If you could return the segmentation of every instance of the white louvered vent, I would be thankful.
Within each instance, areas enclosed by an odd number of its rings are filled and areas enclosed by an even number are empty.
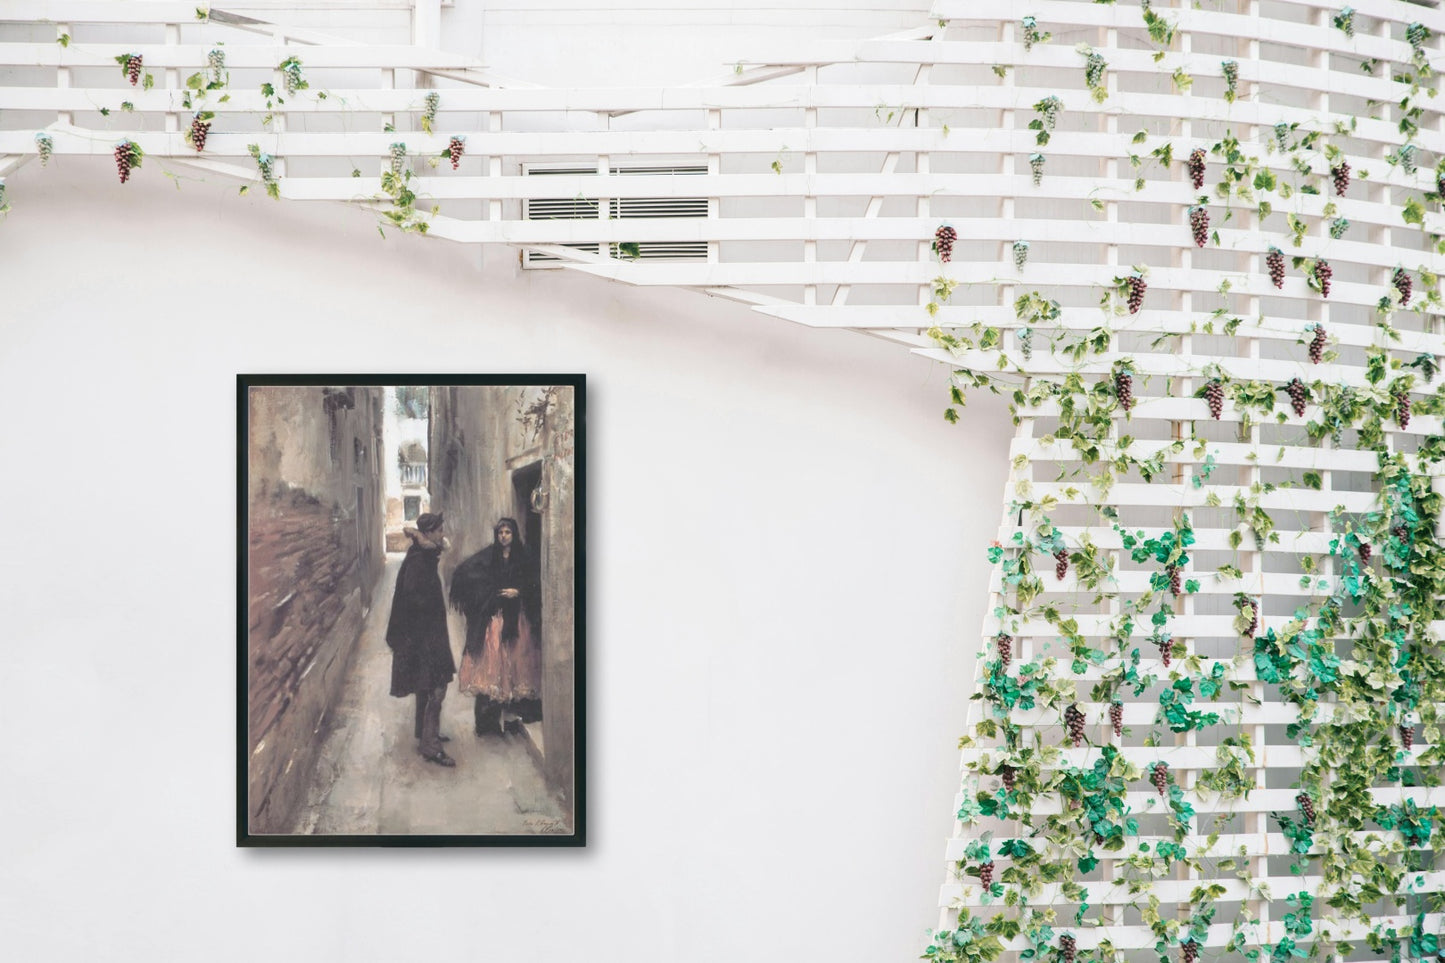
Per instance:
[[[608,199],[608,220],[622,220],[640,218],[704,218],[708,216],[708,199],[704,197],[632,197]],[[707,243],[703,241],[660,241],[631,243],[622,241],[610,244],[610,256],[647,260],[707,260]],[[598,198],[573,197],[569,198],[537,198],[524,201],[524,217],[528,220],[573,220],[598,218]],[[689,166],[637,166],[613,168],[610,173],[620,175],[701,175],[707,172],[705,165]],[[596,174],[596,167],[572,168],[527,169],[528,176],[587,175]],[[559,258],[528,250],[525,263],[528,267],[556,264]],[[573,243],[562,246],[592,253],[599,253],[599,244]]]

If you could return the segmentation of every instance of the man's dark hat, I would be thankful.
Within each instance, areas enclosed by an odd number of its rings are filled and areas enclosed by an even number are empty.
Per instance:
[[[423,533],[429,533],[443,526],[443,517],[442,513],[424,513],[419,515],[416,521],[418,530]]]

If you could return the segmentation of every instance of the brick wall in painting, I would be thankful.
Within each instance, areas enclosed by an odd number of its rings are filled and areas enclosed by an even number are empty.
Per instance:
[[[252,833],[287,832],[305,793],[327,713],[337,698],[384,563],[382,481],[379,461],[381,388],[266,387],[253,389],[250,404],[250,490],[248,535],[248,586],[247,709],[249,820]]]

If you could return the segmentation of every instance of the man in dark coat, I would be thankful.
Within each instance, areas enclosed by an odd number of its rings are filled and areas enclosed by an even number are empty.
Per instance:
[[[417,528],[404,530],[412,542],[398,572],[386,638],[393,655],[390,695],[397,697],[416,696],[415,729],[421,755],[428,761],[448,768],[456,763],[441,747],[446,738],[440,734],[440,712],[446,689],[456,671],[449,639],[445,602],[438,570],[440,555],[447,546],[442,530],[442,514],[424,513],[417,520]]]

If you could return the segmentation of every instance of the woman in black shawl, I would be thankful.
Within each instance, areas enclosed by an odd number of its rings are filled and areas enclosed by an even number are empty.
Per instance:
[[[451,578],[450,604],[465,615],[467,627],[459,678],[461,693],[475,696],[475,726],[478,736],[500,733],[501,712],[506,708],[525,722],[540,720],[541,659],[538,632],[540,624],[540,588],[537,570],[521,539],[516,520],[503,517],[494,528],[494,543],[462,562]]]
[[[416,695],[415,734],[419,741],[419,751],[426,760],[449,768],[456,764],[442,749],[439,729],[441,705],[447,686],[455,674],[438,563],[447,544],[442,532],[442,515],[427,513],[417,518],[417,528],[404,530],[412,541],[398,573],[386,637],[393,654],[390,694],[397,697]]]

